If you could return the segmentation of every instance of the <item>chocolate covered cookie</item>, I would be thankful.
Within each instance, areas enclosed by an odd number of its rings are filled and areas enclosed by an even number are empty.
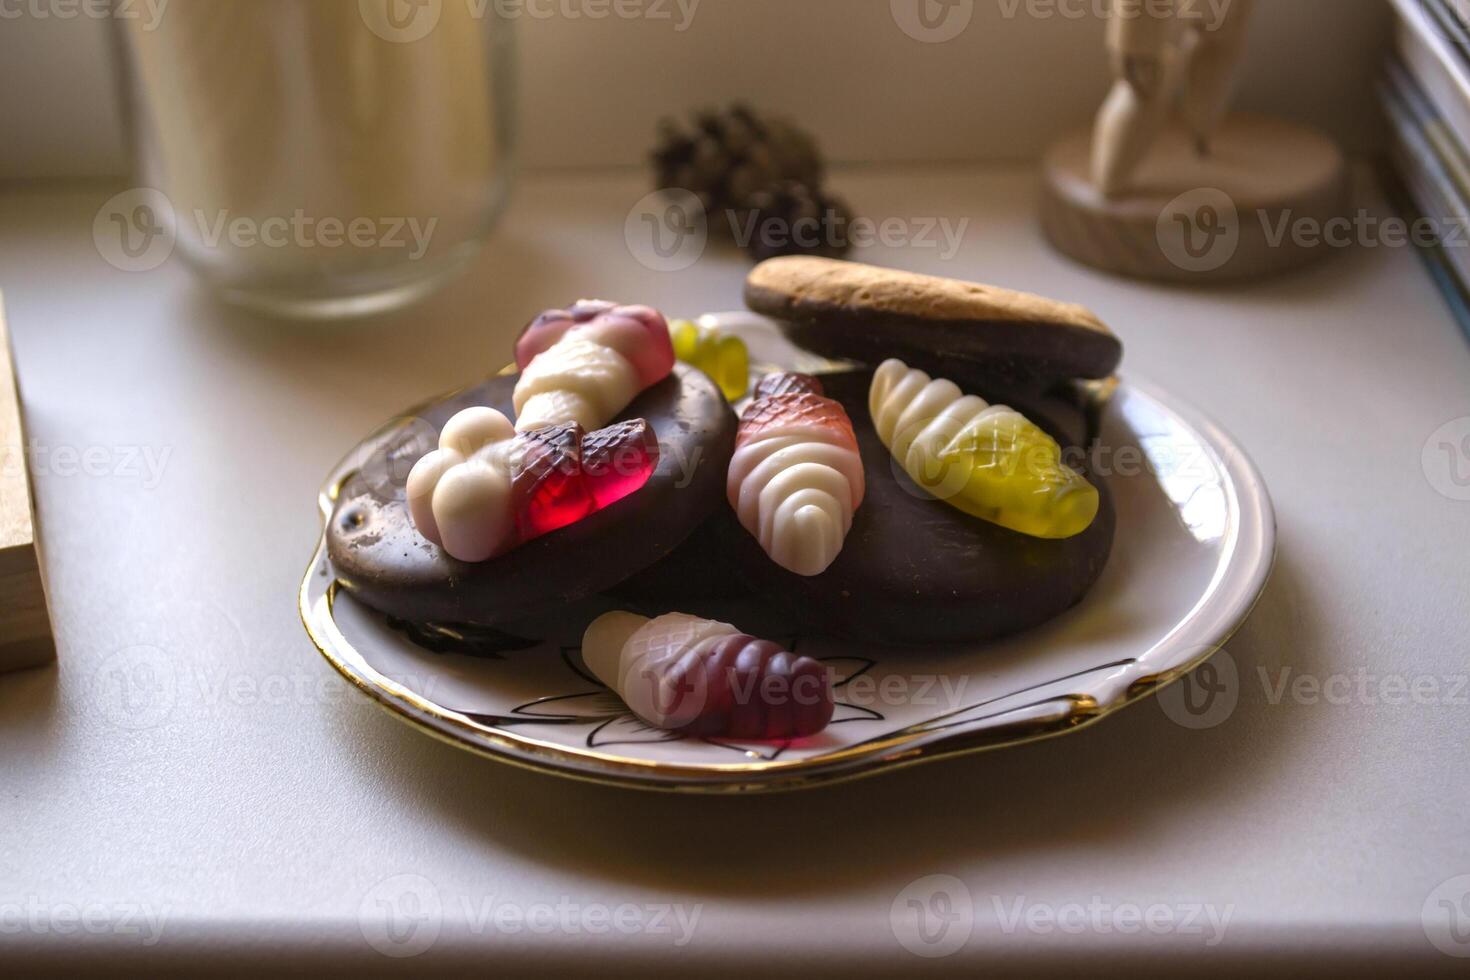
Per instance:
[[[779,320],[794,343],[822,355],[877,364],[893,356],[923,370],[963,382],[1038,391],[1079,378],[1104,378],[1114,373],[1122,358],[1122,345],[1105,324],[1086,308],[1004,288],[815,257],[789,257],[769,260],[753,269],[746,280],[745,299],[750,309]]]
[[[808,577],[791,573],[771,560],[749,534],[729,536],[740,574],[757,594],[782,607],[805,626],[858,641],[897,644],[973,643],[1013,633],[1044,623],[1077,603],[1094,584],[1107,562],[1113,540],[1114,514],[1105,484],[1099,483],[1100,507],[1088,529],[1062,541],[1024,535],[966,514],[918,488],[894,462],[880,440],[867,407],[872,371],[865,370],[821,376],[827,395],[843,405],[851,419],[863,462],[867,491],[840,553],[822,574]],[[1065,440],[1065,433],[1054,429],[1051,434]]]
[[[407,621],[498,625],[546,612],[619,583],[670,554],[724,502],[724,485],[735,439],[736,418],[718,387],[703,373],[679,364],[668,377],[643,391],[611,421],[646,419],[658,440],[658,463],[642,487],[604,508],[485,561],[465,562],[452,558],[415,528],[405,496],[404,480],[388,475],[432,451],[445,424],[464,408],[486,405],[512,417],[517,376],[496,377],[417,412],[422,423],[398,426],[360,446],[355,455],[365,464],[341,486],[327,536],[328,552],[339,580],[360,601],[390,615]]]

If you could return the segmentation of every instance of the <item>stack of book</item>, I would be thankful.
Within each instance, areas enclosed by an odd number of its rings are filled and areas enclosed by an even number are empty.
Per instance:
[[[1390,168],[1386,184],[1398,207],[1416,224],[1415,242],[1461,324],[1470,332],[1470,0],[1392,0],[1397,14],[1394,50],[1379,91],[1390,125]]]

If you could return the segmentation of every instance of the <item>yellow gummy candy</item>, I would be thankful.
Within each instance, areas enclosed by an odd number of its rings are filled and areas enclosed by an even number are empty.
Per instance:
[[[1041,429],[1016,412],[1008,410],[977,418],[937,454],[942,467],[953,469],[945,478],[960,483],[962,488],[949,501],[962,511],[1030,536],[1052,539],[1073,537],[1090,527],[1099,510],[1099,496],[1096,488],[1062,462],[1060,446]]]
[[[679,320],[671,324],[671,335],[675,354],[678,359],[703,371],[713,379],[732,403],[745,395],[749,381],[749,355],[744,343],[738,337],[722,334],[716,327],[705,327],[688,320]]]
[[[1099,511],[1099,491],[1063,462],[1061,448],[1050,436],[1015,410],[1002,406],[991,406],[976,396],[964,396],[952,382],[937,380],[890,359],[875,374],[869,405],[880,438],[914,481],[936,497],[969,514],[1035,538],[1065,539],[1086,531]]]

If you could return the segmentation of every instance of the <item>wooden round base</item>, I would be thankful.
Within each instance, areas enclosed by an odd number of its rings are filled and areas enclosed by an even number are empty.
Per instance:
[[[1198,153],[1184,130],[1173,128],[1162,134],[1127,192],[1114,198],[1103,197],[1091,180],[1092,134],[1077,133],[1054,146],[1044,160],[1042,220],[1045,233],[1057,249],[1080,262],[1119,275],[1168,282],[1217,282],[1257,278],[1295,269],[1342,244],[1351,227],[1344,227],[1351,198],[1345,157],[1331,140],[1313,129],[1269,117],[1233,115],[1224,123],[1207,156]]]

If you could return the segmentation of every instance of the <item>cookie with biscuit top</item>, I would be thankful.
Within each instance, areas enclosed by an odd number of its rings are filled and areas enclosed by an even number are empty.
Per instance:
[[[1096,315],[1084,307],[1000,287],[817,257],[802,256],[771,259],[753,268],[745,283],[745,300],[750,309],[777,320],[794,344],[821,355],[876,365],[893,356],[932,374],[997,391],[1041,391],[1078,379],[1105,379],[1115,372],[1122,358],[1122,343]]]

